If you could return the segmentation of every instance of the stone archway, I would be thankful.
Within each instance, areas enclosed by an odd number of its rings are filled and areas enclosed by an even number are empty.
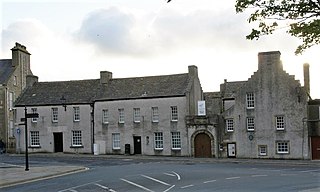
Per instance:
[[[192,135],[192,145],[193,153],[194,157],[205,158],[212,158],[214,153],[214,141],[213,137],[211,133],[205,130],[200,130],[202,131],[198,131]]]

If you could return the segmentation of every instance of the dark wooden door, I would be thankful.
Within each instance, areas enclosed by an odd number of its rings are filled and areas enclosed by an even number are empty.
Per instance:
[[[134,154],[141,154],[141,136],[135,136],[133,137],[134,141]]]
[[[205,133],[201,133],[196,136],[194,141],[195,149],[195,157],[203,157],[208,158],[212,157],[211,146],[211,141],[210,137],[206,134]]]
[[[54,139],[54,152],[63,152],[63,133],[59,132],[60,133],[53,133]]]
[[[311,137],[311,141],[312,153],[312,158],[313,160],[318,159],[320,159],[320,137],[318,136],[313,136],[315,137]]]

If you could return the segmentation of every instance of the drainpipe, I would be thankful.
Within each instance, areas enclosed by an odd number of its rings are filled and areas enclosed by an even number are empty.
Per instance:
[[[91,116],[91,133],[92,131],[91,135],[92,133],[91,138],[91,146],[92,154],[94,154],[94,149],[95,137],[94,137],[95,135],[94,130],[95,132],[94,125],[95,127],[94,118],[94,103],[92,103],[90,104],[91,110],[91,114],[90,112]]]

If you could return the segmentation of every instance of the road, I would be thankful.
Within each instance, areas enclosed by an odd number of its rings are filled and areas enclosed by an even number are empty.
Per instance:
[[[99,158],[68,156],[47,158],[47,157],[30,157],[30,163],[45,166],[46,164],[55,165],[80,165],[88,167],[88,171],[78,173],[20,185],[2,189],[2,191],[27,191],[66,192],[105,191],[113,192],[134,191],[161,191],[165,192],[172,191],[291,191],[320,191],[320,167],[311,165],[277,164],[254,163],[214,162],[189,161],[181,160],[171,160],[159,158],[148,159],[130,158]],[[10,163],[23,164],[23,158],[19,157],[8,157],[1,160],[4,161],[10,161]]]

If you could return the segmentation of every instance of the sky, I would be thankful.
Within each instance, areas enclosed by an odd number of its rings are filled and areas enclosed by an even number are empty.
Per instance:
[[[235,11],[235,0],[222,1],[204,0],[172,0],[169,4],[164,0],[20,0],[0,0],[0,25],[1,29],[0,42],[0,59],[11,59],[11,50],[16,42],[23,44],[31,54],[31,69],[34,75],[38,76],[40,81],[56,81],[90,79],[98,79],[101,71],[109,71],[113,73],[113,78],[119,78],[188,73],[188,65],[196,65],[203,90],[207,92],[219,91],[219,86],[226,79],[230,81],[241,81],[248,80],[258,68],[258,53],[268,51],[280,51],[284,69],[288,73],[295,76],[303,86],[303,63],[310,63],[311,95],[313,99],[320,98],[319,74],[320,68],[320,45],[307,50],[301,55],[297,56],[293,53],[301,41],[286,34],[284,30],[276,32],[272,35],[263,37],[256,41],[246,40],[246,36],[256,24],[248,23],[249,11],[238,15]]]

